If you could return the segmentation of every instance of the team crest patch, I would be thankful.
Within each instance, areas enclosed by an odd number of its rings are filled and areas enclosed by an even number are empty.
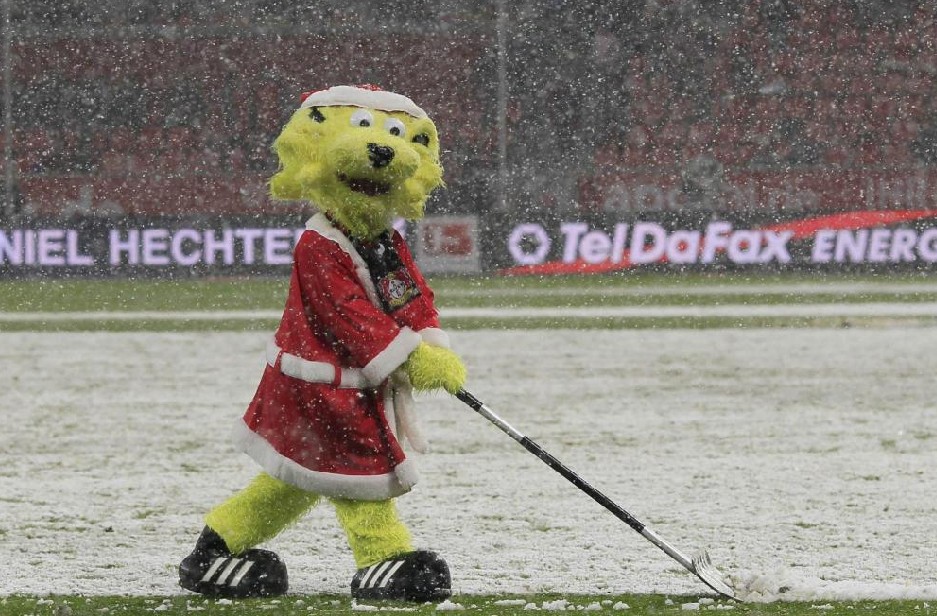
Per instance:
[[[389,272],[378,280],[377,288],[380,298],[386,309],[394,311],[402,307],[420,295],[420,290],[407,270],[402,267],[396,270]]]

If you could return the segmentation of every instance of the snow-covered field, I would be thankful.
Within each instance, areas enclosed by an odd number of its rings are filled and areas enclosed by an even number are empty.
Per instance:
[[[937,598],[937,328],[809,329],[455,332],[452,341],[471,369],[469,390],[680,549],[708,547],[714,560],[751,599]],[[0,333],[0,593],[177,594],[175,568],[201,528],[201,515],[255,475],[254,463],[231,448],[228,429],[243,411],[261,372],[266,336],[255,333]],[[433,451],[418,458],[424,480],[398,503],[419,544],[439,550],[451,563],[456,592],[707,593],[694,577],[464,405],[441,395],[420,400]],[[354,565],[327,504],[271,543],[290,566],[293,593],[346,592]]]

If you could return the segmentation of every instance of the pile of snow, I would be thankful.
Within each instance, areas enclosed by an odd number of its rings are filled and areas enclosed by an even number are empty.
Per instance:
[[[934,328],[870,329],[827,329],[455,332],[451,339],[469,367],[471,392],[686,554],[704,546],[748,601],[911,598],[937,599],[934,572],[937,479]],[[4,454],[0,472],[0,594],[178,595],[176,568],[200,532],[206,511],[246,484],[259,469],[230,445],[229,431],[254,392],[262,367],[267,333],[0,333],[0,449]],[[658,593],[707,597],[701,582],[482,418],[449,396],[435,395],[418,400],[432,452],[415,457],[423,481],[397,504],[418,545],[442,552],[453,570],[454,608],[460,594],[520,594],[550,592],[585,594]],[[346,593],[355,566],[334,515],[326,503],[267,545],[286,561],[294,594]]]
[[[833,581],[820,579],[786,569],[779,569],[769,574],[737,574],[729,581],[742,601],[764,603],[780,601],[795,601],[799,602],[824,601],[882,600],[886,599],[903,600],[929,600],[937,597],[937,583],[931,584],[846,580]]]

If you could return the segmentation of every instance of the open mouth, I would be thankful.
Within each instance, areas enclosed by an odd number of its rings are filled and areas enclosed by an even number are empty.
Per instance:
[[[385,194],[390,191],[390,185],[385,183],[362,178],[351,178],[343,174],[338,174],[338,179],[350,189],[355,192],[364,194],[368,196],[377,196]]]

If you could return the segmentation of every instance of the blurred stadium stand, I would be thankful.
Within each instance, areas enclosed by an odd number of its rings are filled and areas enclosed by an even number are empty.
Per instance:
[[[722,177],[743,177],[771,185],[802,177],[808,185],[850,186],[867,178],[917,177],[937,185],[937,24],[934,3],[880,0],[797,2],[787,0],[479,2],[404,0],[376,3],[363,1],[205,0],[190,2],[42,0],[11,0],[12,127],[16,204],[4,217],[86,212],[144,214],[283,212],[295,207],[266,200],[263,183],[275,168],[269,145],[304,91],[341,83],[372,83],[407,94],[432,113],[441,131],[448,187],[430,205],[437,212],[477,212],[495,208],[498,172],[497,29],[499,9],[506,12],[507,203],[510,208],[560,211],[599,207],[609,187],[625,176],[680,186],[682,205],[719,209],[733,204],[699,185]]]

